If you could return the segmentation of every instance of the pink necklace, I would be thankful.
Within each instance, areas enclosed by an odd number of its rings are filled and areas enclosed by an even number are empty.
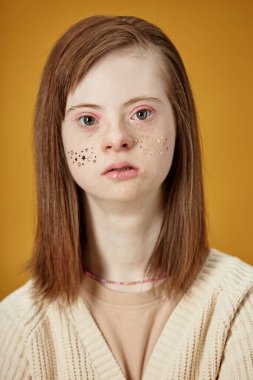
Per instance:
[[[101,278],[98,277],[94,274],[88,271],[83,272],[88,275],[90,277],[94,279],[99,282],[104,283],[119,285],[132,285],[144,283],[152,282],[160,280],[165,278],[166,277],[155,278],[151,278],[139,281],[125,281],[127,282],[120,281],[116,281],[108,280]]]

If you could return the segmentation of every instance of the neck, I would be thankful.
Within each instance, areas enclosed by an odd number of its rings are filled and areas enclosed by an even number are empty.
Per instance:
[[[86,255],[86,269],[93,273],[98,277],[114,281],[132,282],[144,279],[144,272],[146,265],[155,246],[160,230],[163,216],[162,207],[162,196],[155,194],[149,194],[146,199],[130,202],[108,202],[85,195],[85,212],[87,231],[88,243]],[[121,291],[135,291],[134,285],[131,289],[119,288]],[[147,282],[142,289],[148,289],[153,285]],[[112,284],[104,284],[110,288],[115,289],[119,287]]]

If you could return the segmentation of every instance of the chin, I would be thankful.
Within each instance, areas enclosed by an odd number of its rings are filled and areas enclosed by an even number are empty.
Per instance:
[[[122,206],[123,205],[129,202],[131,203],[134,202],[139,202],[142,197],[142,192],[138,189],[124,187],[118,188],[120,187],[117,188],[108,190],[102,193],[100,192],[95,192],[97,193],[85,191],[87,192],[85,193],[90,197],[105,202],[111,202],[122,203]]]

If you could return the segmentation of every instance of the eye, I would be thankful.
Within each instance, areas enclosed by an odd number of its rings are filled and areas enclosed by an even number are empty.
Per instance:
[[[138,121],[139,120],[144,120],[153,113],[150,110],[146,109],[141,109],[139,110],[133,115],[132,119],[135,119],[135,121],[137,116]],[[136,117],[133,117],[135,116],[136,114]]]
[[[91,126],[95,124],[96,122],[96,121],[95,117],[94,117],[90,115],[84,115],[79,118],[78,119],[79,122],[81,126]]]

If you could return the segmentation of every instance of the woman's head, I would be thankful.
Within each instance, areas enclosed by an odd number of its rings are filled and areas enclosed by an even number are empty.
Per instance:
[[[70,171],[75,181],[85,192],[86,196],[100,200],[115,201],[128,203],[128,211],[131,203],[133,208],[146,200],[146,208],[149,207],[147,201],[152,193],[152,203],[155,198],[161,198],[161,185],[167,176],[171,166],[174,151],[176,128],[172,107],[167,95],[167,87],[161,70],[151,51],[132,47],[122,50],[117,50],[103,57],[91,67],[77,86],[68,94],[65,115],[62,125],[62,134],[65,153]],[[116,169],[122,166],[120,171]]]
[[[177,50],[168,38],[160,29],[144,20],[134,17],[94,16],[79,22],[66,32],[57,42],[50,55],[43,74],[36,108],[35,127],[35,146],[38,200],[38,222],[34,256],[30,264],[34,274],[36,289],[42,295],[52,299],[59,295],[68,300],[74,300],[77,295],[84,267],[86,241],[82,199],[82,183],[78,182],[80,177],[80,170],[89,164],[98,165],[100,150],[102,156],[111,151],[113,143],[111,137],[101,135],[94,139],[94,130],[78,132],[86,134],[86,147],[78,145],[78,134],[70,132],[72,123],[84,123],[80,116],[70,117],[82,102],[82,97],[101,77],[106,90],[106,77],[102,68],[108,69],[109,80],[113,77],[112,68],[115,64],[115,75],[118,81],[123,68],[132,78],[122,78],[123,84],[136,83],[132,96],[146,96],[161,99],[165,107],[159,109],[164,118],[160,119],[155,133],[143,133],[142,125],[138,127],[138,133],[133,133],[129,122],[134,123],[136,112],[128,107],[129,114],[123,110],[124,99],[132,94],[130,86],[122,92],[118,83],[112,83],[109,89],[109,95],[116,101],[115,91],[120,90],[117,106],[113,106],[107,98],[108,93],[95,92],[106,105],[103,115],[108,127],[112,121],[112,112],[117,111],[117,120],[121,117],[126,126],[120,145],[123,153],[120,159],[125,158],[126,150],[140,148],[137,158],[146,151],[143,147],[162,143],[165,164],[159,180],[163,185],[165,203],[164,222],[155,248],[147,267],[147,273],[169,275],[168,289],[178,290],[187,288],[199,270],[207,253],[201,166],[200,148],[194,103],[184,66]],[[148,107],[143,107],[143,100],[135,106],[141,105],[140,111],[152,112],[152,100],[146,100]],[[85,154],[85,149],[89,150],[89,163]],[[143,66],[143,74],[138,65],[138,59]],[[137,92],[148,89],[148,94]],[[166,133],[166,115],[169,121]],[[154,108],[164,106],[153,103]],[[90,103],[92,96],[84,99]],[[140,87],[138,87],[138,74],[140,78]]]

